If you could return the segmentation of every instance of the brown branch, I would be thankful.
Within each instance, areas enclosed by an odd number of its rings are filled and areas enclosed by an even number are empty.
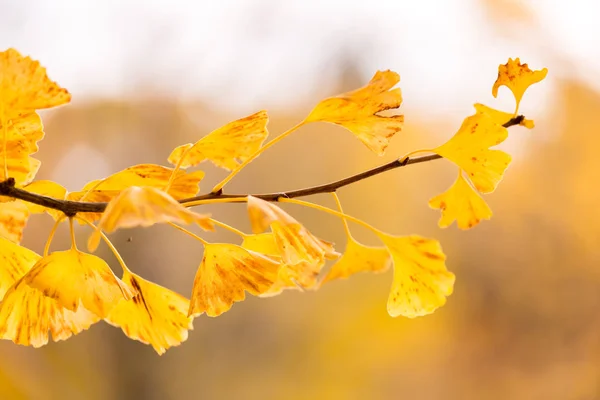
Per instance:
[[[251,195],[267,201],[276,201],[281,197],[294,198],[323,193],[331,193],[343,187],[390,170],[410,165],[432,161],[443,158],[436,154],[412,158],[407,158],[403,160],[398,159],[388,163],[346,178],[325,184],[286,192],[258,194]],[[74,216],[78,213],[87,212],[101,213],[106,209],[107,203],[103,202],[83,202],[57,199],[37,194],[15,187],[15,182],[12,177],[0,183],[0,195],[5,196],[61,211],[68,216]],[[219,198],[223,199],[245,197],[250,194],[226,194],[218,191],[217,193],[209,193],[181,200],[180,203],[185,204],[193,201]],[[513,118],[502,126],[507,128],[519,124],[524,120],[524,116],[520,115]]]

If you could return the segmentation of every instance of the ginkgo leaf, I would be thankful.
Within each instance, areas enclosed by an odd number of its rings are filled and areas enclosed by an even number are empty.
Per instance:
[[[64,340],[85,330],[101,319],[99,317],[80,305],[75,312],[61,306],[57,300],[46,296],[40,291],[31,287],[25,283],[25,278],[22,278],[8,291],[0,305],[0,338],[11,340],[16,344],[36,347],[40,347],[48,343],[48,332],[50,332],[54,341]]]
[[[9,240],[15,243],[20,243],[23,235],[23,231],[25,227],[30,214],[27,204],[17,200],[8,202],[0,203],[0,236]]]
[[[271,297],[280,294],[283,290],[290,289],[294,289],[301,290],[302,288],[293,276],[305,276],[303,282],[305,288],[316,286],[317,280],[317,276],[313,274],[313,269],[306,263],[300,263],[296,265],[283,264],[279,247],[272,232],[249,235],[245,236],[241,246],[246,249],[265,255],[280,263],[280,267],[277,279],[268,291],[260,295],[260,297]]]
[[[158,354],[162,354],[171,347],[178,345],[188,339],[188,330],[193,329],[192,317],[188,317],[189,301],[184,297],[168,289],[146,280],[126,270],[123,276],[122,280],[133,288],[138,293],[130,300],[121,300],[110,312],[105,321],[117,327],[120,327],[127,336],[146,344],[150,344]]]
[[[195,277],[188,315],[198,315],[204,313],[213,318],[229,310],[235,302],[244,301],[246,292],[256,296],[267,292],[277,280],[280,263],[268,257],[232,244],[218,243],[220,244],[206,244],[203,258]]]
[[[392,317],[401,316],[412,318],[433,313],[436,309],[444,305],[446,301],[446,297],[452,294],[455,276],[447,270],[445,263],[445,256],[438,241],[414,235],[401,237],[392,236],[381,233],[380,237],[392,256],[394,267],[394,278],[387,305],[388,312]]]
[[[493,119],[496,124],[501,125],[505,124],[513,118],[514,114],[497,110],[489,107],[480,103],[476,103],[474,106],[477,113],[481,113],[489,115]],[[534,129],[534,121],[532,120],[523,118],[519,124],[529,129]]]
[[[396,72],[388,71],[377,71],[369,83],[362,88],[323,100],[313,109],[305,121],[310,122],[322,121],[340,125],[351,131],[371,150],[379,155],[383,155],[392,136],[403,128],[404,119],[403,115],[384,116],[376,114],[382,111],[399,108],[402,102],[402,96],[399,88],[389,90],[399,82],[400,78]]]
[[[229,170],[233,170],[259,150],[268,135],[267,125],[268,121],[267,111],[262,110],[256,113],[229,123],[213,131],[195,143],[182,145],[174,149],[167,160],[174,165],[179,164],[179,168],[186,168],[197,165],[205,160],[209,160],[219,167]]]
[[[470,186],[461,173],[452,186],[445,192],[433,198],[429,201],[429,207],[436,209],[440,209],[442,213],[442,217],[439,221],[439,227],[444,228],[450,226],[455,220],[459,229],[469,229],[475,226],[483,219],[490,219],[492,216],[492,211],[480,195]]]
[[[26,284],[41,291],[45,296],[53,298],[62,306],[72,311],[76,311],[81,303],[84,307],[104,319],[115,305],[122,299],[131,299],[136,293],[115,276],[104,260],[93,255],[84,253],[74,249],[59,251],[41,258],[23,278]]]
[[[1,109],[17,112],[28,111],[53,107],[69,102],[71,97],[67,90],[59,86],[48,78],[46,71],[40,64],[29,57],[24,57],[12,48],[0,53],[0,97]]]
[[[341,278],[347,278],[354,274],[361,272],[368,272],[379,273],[387,271],[391,265],[392,261],[391,257],[388,251],[385,247],[376,247],[363,245],[351,237],[348,237],[346,248],[342,256],[331,268],[322,280],[322,283]]]
[[[22,278],[36,263],[41,257],[32,251],[2,238],[0,238],[0,305],[0,338],[7,339],[19,344],[37,347],[47,344],[49,330],[55,341],[66,339],[72,335],[80,332],[99,320],[99,318],[84,308],[80,306],[75,313],[60,306],[56,300],[45,296],[39,291],[28,286]]]
[[[507,129],[496,123],[488,114],[479,113],[466,118],[457,133],[446,143],[433,150],[438,154],[452,161],[467,173],[477,190],[483,193],[489,193],[495,190],[511,160],[511,156],[503,151],[499,150],[490,150],[489,148],[503,142],[508,136]]]
[[[67,190],[61,185],[53,181],[47,180],[38,180],[30,183],[23,188],[29,192],[48,197],[60,200],[64,200],[67,195]],[[56,220],[64,215],[62,212],[57,210],[48,208],[43,206],[28,202],[26,203],[30,213],[34,214],[47,212],[49,214]]]
[[[510,57],[507,63],[498,67],[498,76],[493,86],[492,91],[493,96],[497,97],[498,90],[500,86],[505,86],[509,88],[515,97],[516,103],[516,108],[515,115],[518,110],[523,95],[529,86],[543,80],[546,76],[548,71],[547,68],[535,71],[531,70],[527,64],[521,64],[519,57],[513,60]]]
[[[27,113],[18,113],[6,115],[0,121],[0,131],[2,140],[5,140],[5,146],[0,147],[0,151],[3,155],[0,158],[0,170],[8,170],[8,176],[15,180],[16,185],[23,185],[31,182],[34,178],[41,164],[39,160],[30,157],[30,155],[38,151],[37,142],[44,137],[41,120],[37,113],[33,112]],[[6,151],[2,151],[5,147]]]
[[[292,277],[303,287],[309,287],[314,285],[315,279],[327,259],[335,259],[340,255],[334,249],[333,244],[322,240],[313,235],[300,223],[280,208],[273,204],[252,196],[248,196],[248,210],[251,224],[254,232],[258,234],[270,226],[275,238],[283,262],[290,267],[295,266],[299,267]]]
[[[98,224],[99,229],[93,232],[88,242],[89,251],[95,251],[99,243],[101,235],[99,231],[112,232],[119,228],[131,228],[137,226],[147,227],[159,223],[171,222],[188,224],[194,222],[206,230],[214,230],[214,226],[209,216],[195,213],[186,208],[165,192],[152,187],[139,187],[133,186],[121,191],[119,195],[111,200],[107,206]]]

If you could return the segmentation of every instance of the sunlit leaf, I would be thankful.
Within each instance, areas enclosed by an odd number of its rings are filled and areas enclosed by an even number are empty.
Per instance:
[[[23,278],[26,284],[41,291],[45,296],[55,299],[62,306],[72,311],[76,311],[80,304],[100,317],[105,318],[113,307],[123,298],[129,299],[136,293],[115,276],[104,260],[93,255],[84,253],[74,249],[55,252],[40,259]]]
[[[367,85],[359,89],[323,100],[314,108],[306,119],[306,123],[318,121],[333,123],[344,127],[352,132],[371,150],[379,155],[383,155],[392,136],[402,129],[404,120],[403,115],[384,116],[376,114],[382,111],[399,108],[402,102],[402,96],[399,88],[389,90],[399,82],[400,78],[396,72],[388,71],[378,71]]]
[[[334,249],[333,244],[324,241],[311,234],[304,226],[280,208],[273,204],[249,195],[248,200],[248,208],[251,225],[255,233],[260,233],[270,226],[275,238],[283,263],[289,266],[290,273],[293,266],[299,266],[293,269],[300,269],[292,274],[292,278],[305,288],[314,285],[315,279],[327,259],[335,259],[340,255]]]
[[[393,282],[387,305],[388,312],[392,317],[401,316],[412,318],[433,313],[438,308],[445,304],[447,296],[451,295],[455,279],[454,275],[446,269],[444,254],[439,243],[435,240],[423,238],[415,235],[399,237],[383,234],[379,234],[382,240],[392,256],[394,267],[394,275]]]
[[[492,215],[492,211],[480,195],[474,190],[460,173],[457,179],[451,187],[445,192],[431,199],[429,202],[430,207],[436,209],[440,209],[442,213],[442,217],[439,221],[439,227],[444,228],[450,226],[455,220],[459,229],[468,229],[474,227],[483,219],[490,219]]]
[[[341,258],[333,265],[324,278],[322,283],[341,278],[347,278],[354,274],[361,272],[367,272],[380,273],[388,270],[392,262],[389,252],[385,247],[378,247],[366,246],[360,243],[353,238],[349,236],[345,251]]]
[[[267,292],[277,280],[280,263],[268,257],[232,244],[207,244],[205,248],[203,258],[195,277],[192,293],[189,315],[197,315],[205,313],[209,316],[215,317],[229,310],[235,302],[244,301],[246,292],[256,296]]]
[[[548,72],[547,68],[535,71],[531,70],[526,63],[522,65],[519,58],[513,59],[509,58],[507,63],[499,66],[497,79],[494,84],[492,90],[493,97],[497,97],[498,89],[501,86],[505,86],[509,88],[515,97],[516,103],[516,110],[518,110],[520,102],[525,92],[530,85],[537,83],[544,79]]]
[[[39,160],[29,157],[38,151],[38,147],[37,142],[41,140],[44,136],[40,117],[34,112],[16,113],[3,116],[6,118],[0,120],[0,140],[6,139],[6,152],[4,152],[4,147],[0,147],[0,153],[3,155],[0,158],[0,170],[4,170],[6,166],[10,177],[14,178],[16,185],[20,186],[31,182],[34,178],[41,164]]]
[[[465,171],[477,190],[483,193],[489,193],[495,190],[511,160],[511,156],[503,151],[499,150],[490,150],[491,147],[501,143],[508,137],[507,129],[497,124],[488,114],[479,113],[466,118],[457,133],[447,142],[433,151],[455,163]]]
[[[0,300],[0,338],[11,340],[18,344],[39,347],[48,343],[48,332],[52,333],[53,341],[63,340],[86,329],[100,319],[82,306],[75,312],[70,311],[59,305],[57,301],[49,297],[44,296],[42,292],[28,286],[22,278],[35,264],[41,258],[37,254],[23,247],[4,239],[0,238]]]
[[[53,107],[69,102],[71,97],[67,90],[59,86],[48,78],[45,68],[29,57],[22,57],[17,50],[11,48],[0,53],[0,97],[1,109],[8,110],[12,112],[24,112]]]
[[[25,227],[30,214],[30,212],[26,204],[20,201],[15,200],[10,202],[0,203],[0,236],[16,243],[20,243],[23,235],[23,231]]]
[[[208,215],[202,215],[193,212],[183,206],[164,191],[151,187],[138,187],[134,186],[121,191],[119,195],[110,201],[98,224],[99,229],[93,232],[88,242],[89,251],[95,251],[100,240],[100,230],[107,232],[112,232],[119,228],[129,228],[138,226],[147,227],[159,223],[171,222],[187,224],[195,222],[205,230],[214,230],[214,227]]]
[[[489,107],[480,103],[473,104],[478,114],[479,113],[483,113],[489,115],[493,119],[496,124],[501,125],[505,124],[513,118],[514,114],[509,113],[497,110]],[[534,121],[529,119],[524,119],[518,124],[532,130],[534,127]]]
[[[186,168],[197,165],[205,160],[210,160],[216,165],[225,169],[232,170],[259,150],[268,135],[266,126],[268,122],[267,112],[263,110],[241,119],[229,123],[205,136],[194,144],[186,144],[175,148],[168,158],[169,162],[174,165],[180,164],[180,168]]]
[[[121,328],[126,335],[131,338],[152,346],[158,354],[162,354],[171,347],[179,345],[188,338],[188,330],[192,329],[192,317],[187,316],[189,308],[189,300],[178,294],[127,271],[123,276],[122,281],[130,285],[138,293],[130,300],[121,300],[110,312],[106,320],[110,324]]]

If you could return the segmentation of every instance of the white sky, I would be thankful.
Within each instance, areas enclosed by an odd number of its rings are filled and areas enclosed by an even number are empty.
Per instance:
[[[435,113],[439,115],[465,115],[465,108],[478,101],[511,111],[514,103],[508,91],[501,90],[500,100],[494,101],[490,92],[499,65],[511,57],[519,56],[533,68],[549,67],[549,79],[526,96],[523,106],[530,114],[543,107],[552,92],[552,78],[575,75],[600,89],[600,1],[534,0],[519,2],[528,5],[537,20],[536,24],[507,23],[505,27],[496,25],[476,0],[436,1],[357,1],[311,0],[288,2],[274,0],[194,1],[147,0],[141,1],[87,0],[19,1],[9,2],[5,0],[0,3],[0,49],[14,47],[40,61],[48,68],[50,76],[73,93],[75,102],[97,97],[135,97],[141,87],[159,94],[179,98],[209,99],[219,108],[242,114],[260,109],[304,105],[318,97],[332,95],[340,71],[339,54],[355,58],[366,83],[376,69],[392,69],[399,72],[405,101],[404,112]],[[501,0],[509,4],[519,0]]]

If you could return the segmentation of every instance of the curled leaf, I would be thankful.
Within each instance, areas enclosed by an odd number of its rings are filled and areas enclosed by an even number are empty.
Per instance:
[[[497,97],[498,88],[501,86],[505,86],[509,88],[515,97],[516,103],[516,108],[515,115],[518,110],[520,102],[525,92],[530,85],[540,82],[546,77],[548,71],[547,68],[535,71],[531,70],[527,64],[521,64],[519,57],[514,60],[510,58],[507,63],[498,67],[498,76],[493,86],[492,91],[493,96]]]
[[[266,126],[268,122],[268,114],[264,110],[229,123],[205,136],[194,144],[185,144],[174,149],[167,160],[174,165],[179,164],[180,168],[186,168],[195,166],[205,160],[211,160],[215,165],[228,170],[232,170],[248,159],[259,150],[268,135]]]
[[[112,232],[119,228],[129,228],[137,226],[147,227],[159,223],[170,222],[188,224],[194,222],[206,230],[213,230],[214,228],[209,216],[195,213],[186,208],[162,190],[151,187],[138,187],[134,186],[122,190],[119,195],[110,201],[98,224],[99,229],[92,233],[88,242],[89,251],[95,251],[100,241],[100,230],[107,232]]]
[[[190,307],[188,315],[197,315],[205,313],[209,316],[215,317],[229,310],[235,302],[244,301],[246,292],[256,296],[267,292],[277,280],[280,264],[275,260],[233,244],[207,244],[205,248],[203,258],[195,277],[193,287]]]
[[[460,173],[457,179],[451,187],[445,192],[433,198],[429,201],[429,207],[436,209],[440,209],[442,213],[442,217],[439,221],[439,227],[444,228],[450,226],[455,220],[459,229],[469,229],[475,226],[483,219],[490,219],[492,215],[492,211],[480,195],[474,190]]]
[[[392,262],[389,252],[385,247],[378,247],[366,246],[360,243],[351,237],[348,237],[346,248],[342,256],[331,268],[321,283],[325,283],[336,279],[347,278],[354,274],[361,272],[366,272],[381,273],[388,270]]]
[[[393,282],[387,305],[388,312],[392,317],[401,316],[412,318],[433,313],[436,309],[444,305],[447,297],[452,294],[455,277],[452,273],[447,271],[445,263],[445,256],[438,241],[414,235],[402,237],[396,237],[380,233],[380,237],[391,254],[394,265],[394,275]]]
[[[342,126],[354,133],[369,149],[379,155],[383,155],[392,136],[402,129],[404,120],[403,115],[384,116],[376,114],[382,111],[399,108],[402,102],[402,96],[399,88],[392,89],[400,80],[399,75],[391,70],[377,71],[369,83],[362,88],[323,100],[313,109],[305,121],[310,122],[322,121]]]
[[[476,103],[474,106],[477,113],[481,113],[486,114],[491,117],[496,124],[501,125],[505,124],[513,118],[514,114],[509,113],[497,110],[489,107],[480,103]],[[529,119],[524,119],[518,124],[532,130],[534,127],[534,121]]]
[[[178,345],[188,339],[188,330],[192,329],[192,318],[187,315],[189,308],[189,301],[182,296],[168,289],[146,280],[126,270],[123,276],[123,282],[130,285],[137,293],[131,300],[122,299],[110,312],[105,320],[109,323],[122,329],[127,336],[133,339],[152,346],[158,354],[162,354],[171,347]]]
[[[136,293],[115,276],[104,260],[93,255],[84,253],[74,249],[65,251],[58,251],[41,258],[23,278],[27,285],[40,291],[46,296],[54,299],[62,306],[71,311],[77,311],[81,302],[86,309],[104,319],[112,309],[122,298],[129,299]]]
[[[433,150],[438,154],[452,161],[467,173],[477,190],[483,193],[489,193],[495,190],[511,160],[511,156],[503,151],[499,150],[490,150],[490,147],[500,144],[508,137],[507,129],[497,124],[492,117],[487,114],[479,113],[466,118],[458,131],[449,141]]]

